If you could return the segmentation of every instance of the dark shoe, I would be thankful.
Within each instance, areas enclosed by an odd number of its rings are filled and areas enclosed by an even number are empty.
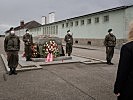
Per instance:
[[[17,75],[16,68],[13,68],[13,72],[11,72],[15,75]]]
[[[110,62],[111,63],[107,63],[110,65],[114,65],[114,64]]]
[[[109,62],[106,62],[106,64],[109,64]]]
[[[12,75],[13,73],[13,69],[11,68],[10,67],[9,75]]]
[[[26,59],[26,61],[32,61],[32,59]]]
[[[13,74],[12,71],[9,71],[9,75],[12,75]]]
[[[17,72],[16,71],[12,74],[17,75]]]
[[[32,59],[29,59],[29,61],[32,61]]]

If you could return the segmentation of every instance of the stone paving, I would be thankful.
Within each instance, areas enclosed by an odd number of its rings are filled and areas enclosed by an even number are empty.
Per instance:
[[[36,70],[20,72],[19,71],[18,75],[13,75],[9,76],[6,72],[5,69],[4,64],[1,58],[0,59],[0,100],[116,100],[116,96],[113,93],[113,87],[115,79],[117,68],[119,55],[117,52],[114,56],[113,61],[115,63],[114,65],[98,64],[92,64],[90,65],[77,62],[77,63],[62,64],[45,66],[40,66],[43,68],[40,70]],[[100,49],[93,50],[74,48],[73,51],[73,55],[79,56],[83,58],[96,58],[104,61],[105,59],[105,54],[104,50],[98,50]],[[0,49],[0,53],[5,55],[5,53],[3,49],[3,44],[2,44]],[[21,48],[20,52],[22,55],[23,49],[23,44],[21,41],[21,44],[22,48]],[[0,38],[0,42],[2,43],[4,38]]]
[[[76,63],[92,64],[99,64],[106,63],[106,61],[96,59],[92,58],[94,59],[89,58],[85,58],[74,56],[68,57],[70,56],[65,56],[56,58],[51,62],[45,62],[45,59],[47,58],[32,58],[32,61],[26,61],[25,57],[20,56],[23,54],[19,54],[19,64],[16,70],[19,71],[26,71],[33,70],[42,69],[41,65],[42,66],[54,65],[61,64]],[[5,67],[8,73],[10,70],[8,67],[8,62],[7,64],[6,55],[5,57],[2,53],[1,56],[1,57],[4,63],[4,64]]]

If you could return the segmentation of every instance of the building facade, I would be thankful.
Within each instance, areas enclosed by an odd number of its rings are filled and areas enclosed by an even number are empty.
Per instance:
[[[62,42],[63,41],[66,34],[67,30],[70,30],[73,34],[74,39],[74,43],[80,44],[89,45],[103,46],[103,42],[105,37],[108,33],[108,29],[112,28],[117,39],[117,46],[119,47],[122,43],[126,41],[127,37],[129,23],[133,20],[133,6],[120,6],[122,7],[118,7],[101,11],[85,15],[75,17],[59,21],[43,25],[38,27],[32,28],[30,28],[30,30],[33,34],[34,36],[47,35],[52,36],[56,36],[62,38]]]
[[[17,36],[22,37],[25,33],[26,30],[32,28],[41,26],[41,24],[33,20],[34,21],[32,21],[25,23],[23,22],[25,21],[20,21],[20,26],[14,27],[15,33]],[[5,35],[8,35],[9,34],[9,30],[8,29],[5,33]]]

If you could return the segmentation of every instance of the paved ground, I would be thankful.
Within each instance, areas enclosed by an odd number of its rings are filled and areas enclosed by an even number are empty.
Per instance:
[[[116,100],[116,98],[113,93],[113,86],[116,74],[117,67],[119,56],[119,52],[120,51],[116,52],[112,61],[116,64],[114,65],[99,64],[93,65],[87,65],[79,63],[67,64],[44,66],[42,70],[38,70],[22,72],[18,73],[18,75],[14,75],[10,76],[6,74],[2,60],[0,58],[0,100]],[[96,50],[83,49],[75,48],[73,50],[73,54],[86,57],[91,57],[100,59],[105,60],[105,52],[104,48],[99,48],[95,47]],[[1,47],[0,49],[0,53],[5,54],[3,48],[3,38],[0,38]],[[23,50],[23,45],[21,48],[21,54]]]

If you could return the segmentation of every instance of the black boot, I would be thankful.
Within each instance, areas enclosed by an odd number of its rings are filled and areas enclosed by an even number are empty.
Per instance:
[[[114,65],[115,64],[111,62],[107,63],[110,65]]]
[[[16,68],[13,68],[13,74],[16,75],[17,75]]]
[[[107,60],[107,64],[110,64],[111,61],[109,60]]]
[[[13,73],[13,69],[11,68],[10,67],[9,75],[12,75]]]

